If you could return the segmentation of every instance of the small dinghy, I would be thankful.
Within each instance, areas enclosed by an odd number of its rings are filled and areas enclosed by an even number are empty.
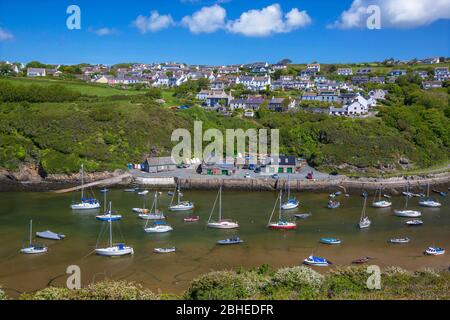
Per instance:
[[[343,242],[339,239],[333,238],[321,238],[320,241],[320,243],[327,244],[335,245],[340,244]]]
[[[172,248],[155,248],[154,251],[156,253],[160,253],[164,254],[176,252],[176,248],[174,247],[170,247]]]
[[[217,244],[222,245],[226,245],[239,244],[244,242],[243,240],[238,237],[235,237],[227,239],[217,241]]]
[[[61,240],[65,238],[65,235],[63,234],[58,234],[48,230],[46,231],[40,232],[36,232],[36,235],[37,237],[51,240]]]
[[[409,226],[419,226],[423,225],[423,221],[418,219],[414,220],[410,220],[405,222],[407,223],[404,223]]]
[[[356,259],[352,261],[352,264],[363,264],[368,262],[371,258],[369,257],[363,257]]]
[[[186,217],[182,220],[184,220],[184,222],[196,222],[200,220],[200,217],[198,216],[188,216],[190,217]]]
[[[446,192],[434,189],[432,191],[435,193],[439,194],[440,196],[445,197],[447,193]]]
[[[105,188],[104,188],[100,190],[101,193],[105,193],[109,192],[109,189]]]
[[[392,197],[391,196],[387,194],[383,194],[383,197],[387,199],[391,199]]]
[[[326,259],[321,257],[313,256],[309,256],[308,258],[304,259],[303,263],[306,265],[315,266],[319,266],[323,267],[331,265],[332,263]]]
[[[404,196],[409,197],[413,197],[414,194],[411,192],[407,191],[403,191],[402,194]]]
[[[410,239],[406,237],[402,238],[394,238],[389,240],[390,243],[395,244],[406,244],[410,242]]]
[[[145,195],[149,193],[149,191],[148,190],[145,190],[140,192],[136,193],[139,195]]]
[[[330,200],[327,205],[327,208],[330,209],[335,209],[339,207],[340,207],[340,202],[336,201],[334,201]]]
[[[21,249],[20,252],[24,254],[42,254],[47,252],[48,250],[48,248],[46,246],[38,244],[33,244],[32,241],[32,220],[30,220],[30,224],[29,241],[28,246]]]
[[[294,217],[298,219],[305,219],[309,218],[312,214],[310,213],[305,213],[301,214],[295,214]]]
[[[124,189],[124,192],[134,192],[138,190],[138,188],[127,188],[129,189]]]
[[[443,248],[437,247],[428,247],[425,251],[426,254],[431,255],[441,255],[445,254],[445,250]]]
[[[421,216],[421,212],[412,210],[394,210],[395,217],[396,216],[400,217],[413,218],[419,217]]]
[[[363,192],[362,192],[361,196],[367,198],[368,197],[368,193],[369,192],[365,191]]]
[[[153,226],[149,227],[148,228],[146,223],[146,226],[144,227],[144,231],[148,233],[164,233],[172,231],[173,229],[171,226],[167,225],[167,223],[163,221],[156,221]]]

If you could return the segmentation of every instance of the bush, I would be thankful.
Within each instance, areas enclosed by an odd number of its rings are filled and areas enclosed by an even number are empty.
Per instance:
[[[277,300],[280,296],[284,296],[286,292],[291,292],[290,296],[293,298],[295,292],[295,298],[300,299],[308,299],[317,298],[323,281],[323,276],[309,267],[301,266],[295,266],[297,267],[284,268],[277,271],[272,277],[270,282],[265,286],[264,291]]]
[[[197,300],[228,300],[245,299],[250,297],[257,293],[258,285],[260,280],[259,276],[254,273],[237,274],[235,271],[218,271],[216,272],[212,272],[193,280],[191,285],[184,296],[188,299]]]
[[[48,287],[34,293],[22,294],[20,298],[24,300],[154,300],[159,298],[149,290],[144,288],[139,284],[123,281],[110,281],[108,280],[89,285],[88,287],[77,290],[70,290],[66,288],[54,287]]]

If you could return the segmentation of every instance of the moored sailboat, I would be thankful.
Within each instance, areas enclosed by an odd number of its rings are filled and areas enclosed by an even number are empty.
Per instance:
[[[392,204],[392,202],[387,200],[382,199],[382,187],[381,184],[379,190],[375,192],[375,199],[377,195],[377,192],[379,196],[377,201],[376,202],[374,198],[374,202],[372,204],[373,207],[378,208],[386,208],[391,206]]]
[[[286,202],[281,205],[281,209],[284,210],[291,210],[297,208],[299,205],[299,201],[295,198],[291,198],[290,195],[290,177],[288,177],[287,192],[287,202]]]
[[[281,210],[282,202],[282,191],[280,190],[279,196],[276,201],[267,225],[269,229],[282,229],[287,230],[296,229],[296,226],[297,227],[295,222],[288,221],[282,218],[282,208]],[[271,222],[274,213],[278,202],[279,204],[279,214],[278,221],[274,222]]]
[[[439,202],[435,199],[429,196],[430,190],[430,185],[428,182],[427,191],[427,196],[420,199],[419,201],[419,205],[426,207],[434,208],[438,208],[441,207],[441,203]]]
[[[46,253],[48,250],[47,246],[35,244],[33,244],[32,239],[32,220],[30,220],[30,226],[29,224],[30,229],[29,234],[29,241],[28,246],[21,249],[21,253],[28,254],[39,254]]]
[[[216,198],[209,218],[207,223],[207,227],[211,228],[222,229],[231,229],[238,228],[239,226],[238,222],[233,221],[229,219],[222,219],[222,186],[220,186],[218,194]],[[218,199],[219,201],[219,218],[216,222],[211,220],[217,201]]]
[[[362,211],[360,220],[359,225],[358,225],[360,229],[365,229],[370,227],[371,223],[371,221],[366,214],[366,211],[367,197],[364,197],[364,203]]]
[[[144,195],[144,203],[143,207],[138,215],[140,219],[147,220],[162,220],[166,218],[163,212],[161,212],[158,208],[158,201],[159,193],[155,191],[154,200],[152,206],[149,210],[145,208],[145,199],[146,197]],[[138,208],[133,208],[134,213],[135,212],[139,212]]]
[[[186,211],[191,210],[194,208],[194,204],[192,202],[188,201],[181,201],[182,194],[180,191],[180,185],[178,182],[177,185],[175,192],[173,193],[171,202],[169,206],[169,210],[174,211]],[[177,204],[173,204],[175,193],[177,196]]]
[[[97,199],[93,198],[87,198],[85,197],[84,186],[84,166],[82,163],[81,168],[81,201],[78,203],[74,203],[70,206],[72,210],[91,210],[100,208],[100,204]]]
[[[108,247],[101,248],[97,248],[96,247],[95,252],[97,255],[113,257],[118,256],[122,256],[127,255],[134,254],[134,251],[132,247],[128,246],[127,247],[124,243],[114,244],[113,245],[112,228],[112,223],[114,223],[110,220],[106,222],[110,223],[109,224],[109,240]]]
[[[421,216],[421,212],[413,210],[407,210],[409,197],[405,197],[405,205],[404,209],[400,210],[394,210],[394,215],[401,217],[419,217]]]

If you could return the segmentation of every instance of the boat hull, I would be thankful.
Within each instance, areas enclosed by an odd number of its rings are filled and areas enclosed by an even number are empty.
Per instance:
[[[399,217],[403,217],[410,218],[420,217],[421,216],[421,212],[412,210],[394,210],[394,214]]]
[[[101,216],[96,216],[96,219],[100,221],[117,221],[122,219],[122,216],[120,215],[113,215],[109,216],[107,215],[103,215]]]
[[[298,227],[294,224],[289,223],[291,224],[280,225],[275,223],[270,223],[272,224],[268,224],[268,228],[270,229],[279,230],[292,230],[297,228]]]
[[[214,223],[208,223],[208,228],[219,229],[234,229],[239,228],[239,224],[235,223],[229,223],[231,222],[225,223],[218,223],[212,222]]]
[[[100,203],[96,202],[98,203],[81,203],[73,204],[70,206],[72,210],[90,210],[99,209],[100,207]]]
[[[173,228],[169,226],[155,226],[157,227],[153,227],[145,228],[144,231],[148,233],[164,233],[169,232],[173,230]]]
[[[371,205],[375,208],[387,208],[392,206],[392,203],[387,201],[378,201],[380,202],[375,202]]]
[[[135,253],[132,247],[126,247],[120,248],[117,246],[112,246],[114,247],[100,248],[94,250],[97,255],[114,257],[117,256],[131,255]]]
[[[26,254],[40,254],[47,253],[48,249],[47,247],[38,247],[40,248],[34,247],[27,247],[29,248],[25,248],[21,249],[21,253]]]
[[[163,215],[147,214],[138,214],[139,218],[145,220],[163,220],[167,218]]]
[[[194,206],[193,204],[189,205],[178,205],[170,206],[169,209],[171,211],[186,211],[191,210],[195,207]]]

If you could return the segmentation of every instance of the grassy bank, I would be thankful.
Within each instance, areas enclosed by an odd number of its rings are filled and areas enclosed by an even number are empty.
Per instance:
[[[335,300],[346,299],[378,300],[383,299],[450,299],[450,272],[444,271],[423,270],[411,272],[395,267],[388,268],[382,271],[381,278],[381,290],[371,290],[367,288],[367,280],[370,275],[365,267],[338,267],[325,274],[321,274],[308,267],[301,266],[272,270],[266,265],[251,270],[221,271],[208,273],[192,281],[185,293],[181,295],[167,294],[156,294],[140,285],[123,281],[103,281],[78,290],[72,290],[56,287],[49,287],[33,293],[22,293],[18,299],[29,300],[161,300],[167,299],[208,300],[226,299],[231,300],[258,299],[265,300],[316,300],[331,299]],[[0,289],[0,299],[8,299],[4,292]]]
[[[168,106],[178,105],[186,99],[178,97],[174,89],[163,90],[161,94],[166,103],[162,105],[145,89],[137,91],[125,90],[75,81],[41,79],[8,78],[0,80],[0,167],[12,171],[19,170],[22,164],[39,165],[46,173],[69,173],[77,171],[82,161],[89,171],[111,170],[125,167],[127,163],[139,163],[148,155],[169,155],[174,143],[169,140],[174,129],[186,128],[192,131],[194,121],[203,121],[203,129],[216,128],[223,132],[227,129],[240,128],[244,129],[255,128],[280,129],[280,153],[306,158],[310,165],[325,172],[335,171],[355,176],[393,176],[431,170],[439,164],[448,163],[450,151],[450,108],[448,102],[448,88],[430,91],[422,91],[414,79],[405,79],[396,84],[387,85],[390,95],[384,106],[379,108],[378,116],[364,119],[339,118],[305,112],[281,113],[268,111],[264,107],[258,111],[255,119],[246,119],[239,116],[225,117],[198,107],[180,111],[171,110]]]

